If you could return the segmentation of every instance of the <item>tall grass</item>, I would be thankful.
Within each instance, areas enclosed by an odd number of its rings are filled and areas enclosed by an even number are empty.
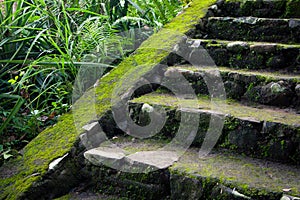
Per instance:
[[[70,109],[72,98],[72,90],[76,76],[85,73],[84,69],[97,71],[95,79],[107,72],[117,64],[153,32],[144,27],[159,28],[173,17],[181,7],[177,0],[143,0],[139,1],[127,0],[20,0],[2,0],[0,4],[0,104],[0,155],[12,147],[20,147],[34,137],[47,126],[53,124],[59,116]],[[79,88],[78,97],[92,84],[89,80],[82,80],[82,84]],[[139,41],[135,38],[139,34]],[[133,39],[124,38],[124,35]]]

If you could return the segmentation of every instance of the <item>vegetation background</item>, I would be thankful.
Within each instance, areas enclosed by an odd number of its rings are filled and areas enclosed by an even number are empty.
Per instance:
[[[48,126],[53,125],[60,115],[70,110],[72,103],[72,96],[74,101],[83,93],[90,84],[87,80],[81,79],[80,83],[75,83],[76,77],[92,71],[99,78],[106,73],[136,49],[140,43],[172,19],[187,4],[178,0],[0,0],[0,7],[0,110],[0,164],[12,157],[25,145]],[[72,94],[74,83],[76,86],[76,94]]]

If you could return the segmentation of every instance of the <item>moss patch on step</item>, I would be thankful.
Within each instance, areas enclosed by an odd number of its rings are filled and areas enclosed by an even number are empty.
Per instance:
[[[171,173],[179,174],[193,178],[198,177],[208,180],[214,180],[231,188],[231,189],[235,188],[240,192],[255,199],[260,199],[261,196],[266,197],[271,196],[276,193],[280,194],[283,193],[283,189],[289,188],[291,189],[290,194],[296,196],[300,195],[299,177],[300,173],[299,169],[280,164],[272,163],[265,163],[260,160],[248,158],[227,153],[214,153],[204,158],[199,158],[198,149],[189,149],[179,161],[170,168]]]
[[[118,147],[122,148],[125,152],[125,154],[132,154],[141,151],[155,151],[162,148],[163,147],[170,141],[166,140],[159,140],[151,138],[145,139],[141,139],[133,138],[130,136],[126,136],[128,137],[119,137],[113,141]]]
[[[275,47],[279,50],[283,48],[300,48],[300,45],[298,44],[288,44],[282,43],[266,42],[259,42],[247,41],[243,41],[250,45],[254,45],[265,44],[269,45],[272,44],[276,44],[277,47]],[[225,46],[229,43],[230,43],[234,42],[229,40],[212,39],[211,39],[191,39],[192,41],[195,40],[200,40],[210,45],[216,44],[217,45]]]
[[[16,159],[2,166],[0,174],[0,199],[20,199],[32,185],[40,180],[47,173],[49,163],[55,159],[64,155],[68,152],[69,153],[83,131],[81,127],[91,121],[97,120],[106,112],[111,108],[111,95],[115,86],[122,85],[122,77],[127,73],[132,76],[132,79],[136,79],[149,72],[158,64],[162,62],[169,54],[174,46],[181,41],[183,35],[191,29],[197,23],[200,18],[204,17],[205,11],[215,0],[194,0],[191,6],[173,20],[161,30],[152,36],[146,41],[142,45],[135,53],[126,59],[116,68],[100,80],[99,86],[90,90],[83,96],[79,99],[73,107],[73,111],[62,116],[57,124],[48,128],[41,133],[24,148],[23,155]]]
[[[287,80],[291,81],[295,83],[300,83],[300,75],[289,74],[285,74],[277,72],[271,72],[259,70],[239,69],[234,69],[226,67],[203,67],[205,68],[196,67],[189,65],[182,65],[180,66],[176,66],[177,69],[190,70],[194,72],[203,71],[218,70],[222,74],[237,73],[246,76],[255,76],[262,82],[269,82],[274,81]]]
[[[286,17],[300,17],[300,0],[290,0],[287,2],[286,11]]]
[[[295,113],[287,112],[281,109],[273,109],[267,108],[261,109],[253,107],[246,106],[232,100],[228,100],[220,103],[223,107],[218,107],[218,104],[213,105],[211,101],[208,97],[199,97],[197,101],[189,99],[179,99],[174,96],[166,94],[159,94],[154,93],[142,96],[131,101],[134,103],[144,103],[153,104],[171,107],[178,108],[190,108],[206,110],[210,110],[212,107],[217,108],[217,111],[225,114],[229,114],[237,118],[251,118],[260,121],[265,121],[281,123],[288,125],[299,125],[300,119],[300,115]]]

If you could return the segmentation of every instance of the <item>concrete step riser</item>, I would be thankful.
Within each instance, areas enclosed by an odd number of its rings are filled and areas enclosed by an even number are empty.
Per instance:
[[[288,43],[300,43],[300,19],[269,19],[265,18],[245,17],[238,18],[226,17],[209,17],[206,25],[198,30],[201,32],[195,37],[206,38],[216,38],[226,40],[232,40],[255,41],[275,42]]]
[[[286,46],[278,44],[262,43],[236,42],[231,42],[227,41],[225,42],[210,40],[199,40],[201,47],[205,48],[217,66],[223,66],[235,68],[256,69],[267,69],[272,70],[285,71],[295,73],[300,73],[300,47],[292,45]],[[196,41],[191,41],[192,43]]]
[[[218,141],[218,147],[228,149],[251,156],[275,160],[280,162],[297,163],[300,159],[300,151],[299,147],[300,135],[300,129],[296,126],[283,124],[274,122],[262,121],[258,121],[251,118],[237,118],[226,114],[225,123],[222,132],[222,134]],[[201,146],[207,132],[212,112],[207,110],[187,111],[179,111],[171,107],[167,107],[167,119],[166,123],[161,131],[158,135],[158,137],[165,137],[170,138],[174,137],[180,124],[181,114],[186,112],[200,115],[200,122],[197,134],[193,142],[194,146],[199,147]],[[147,114],[143,114],[141,110],[143,104],[138,103],[134,103],[130,105],[132,117],[137,124],[146,124],[150,122]],[[160,107],[158,104],[154,106]]]
[[[278,200],[284,196],[294,198],[290,195],[296,195],[300,192],[298,182],[300,173],[298,167],[271,162],[246,157],[227,152],[221,152],[215,151],[205,157],[199,157],[199,148],[190,148],[186,150],[184,154],[179,156],[176,162],[161,169],[144,173],[133,173],[138,165],[131,163],[127,163],[132,167],[128,168],[131,172],[125,172],[121,170],[112,169],[103,164],[103,158],[108,158],[112,149],[108,148],[104,154],[99,152],[88,153],[98,158],[96,165],[88,164],[85,169],[89,171],[91,183],[95,186],[95,190],[110,194],[115,194],[132,199],[172,199],[176,200],[195,199],[222,199],[226,200],[241,199]],[[131,149],[131,155],[138,153],[144,153],[145,157],[141,157],[135,162],[140,163],[148,163],[150,156],[145,152],[154,151],[159,152],[149,160],[154,160],[157,155],[160,159],[155,162],[163,162],[169,157],[158,150],[161,146],[170,144],[168,141],[148,139],[139,140],[128,137],[120,136],[113,142],[119,147],[126,151],[127,148]],[[287,194],[283,194],[283,190],[288,190]],[[150,169],[152,165],[148,165],[147,169]]]
[[[232,200],[244,200],[254,198],[252,199],[267,200],[278,200],[282,197],[282,193],[278,192],[279,193],[272,193],[259,194],[259,190],[253,188],[253,196],[247,196],[243,194],[239,193],[239,195],[235,194],[233,188],[228,187],[222,184],[220,184],[220,180],[218,178],[214,179],[199,176],[199,177],[192,176],[191,174],[182,174],[181,170],[177,171],[175,169],[171,175],[171,199],[174,200],[198,199],[201,197],[201,199],[209,199]],[[236,191],[240,191],[242,188],[234,188]],[[258,193],[259,195],[254,195]],[[230,185],[230,183],[227,184]]]
[[[280,77],[264,76],[260,74],[249,74],[236,71],[220,71],[223,81],[227,97],[238,100],[245,100],[251,102],[274,106],[296,108],[294,109],[299,110],[300,95],[300,91],[298,91],[300,87],[300,78],[296,79]],[[208,87],[205,81],[204,77],[208,77],[206,71],[200,68],[196,71],[188,70],[184,68],[171,68],[168,70],[178,70],[178,73],[181,73],[191,84],[196,94],[209,95]],[[215,85],[218,86],[217,82]]]
[[[95,166],[90,164],[87,168],[92,172],[90,178],[92,181],[94,190],[102,192],[100,193],[118,195],[122,197],[126,197],[132,199],[149,199],[153,200],[158,199],[165,199],[169,194],[169,190],[170,185],[169,180],[170,175],[168,169],[154,171],[149,173],[135,173],[123,172],[113,169],[107,167],[103,165]]]
[[[300,12],[299,8],[300,6],[300,2],[294,1],[281,0],[281,1],[277,0],[271,1],[254,1],[248,0],[250,1],[237,2],[223,1],[219,1],[215,6],[210,9],[212,13],[216,16],[222,16],[220,17],[227,16],[235,17],[248,16],[260,17],[279,18],[300,18]]]
[[[221,184],[219,178],[204,177],[200,175],[197,176],[182,172],[179,170],[172,170],[168,169],[148,174],[134,174],[115,171],[104,166],[100,167],[90,166],[94,173],[94,174],[98,173],[98,176],[91,177],[94,183],[94,190],[100,191],[105,194],[111,194],[115,195],[117,194],[122,197],[137,200],[144,198],[149,200],[164,199],[180,200],[193,199],[220,199],[224,200],[241,199],[248,199],[246,198],[242,198],[238,195],[244,195],[244,197],[250,197],[241,193],[241,190],[250,190],[250,188],[246,189],[237,186],[239,185],[228,182],[224,183],[230,187]],[[258,198],[261,200],[279,200],[283,195],[281,192],[261,192],[262,188],[251,188],[252,198]],[[144,183],[145,181],[140,178],[141,176],[145,179],[156,180],[157,183]],[[157,175],[154,179],[153,175]]]

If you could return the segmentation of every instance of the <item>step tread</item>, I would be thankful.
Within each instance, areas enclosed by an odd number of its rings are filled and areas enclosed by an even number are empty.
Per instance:
[[[189,41],[201,41],[205,42],[210,43],[225,44],[225,45],[229,43],[236,42],[245,42],[249,44],[250,45],[264,45],[262,44],[271,45],[276,45],[277,47],[284,48],[300,48],[300,44],[289,44],[277,42],[273,42],[255,41],[249,41],[235,40],[231,40],[213,39],[189,39]]]
[[[247,185],[247,189],[252,188],[259,191],[264,190],[268,192],[281,192],[285,189],[290,189],[290,195],[300,195],[300,185],[297,183],[300,178],[300,169],[295,166],[291,166],[247,157],[238,155],[224,151],[213,152],[204,158],[199,158],[198,148],[189,148],[183,155],[178,157],[180,158],[175,162],[169,167],[172,175],[172,173],[191,176],[198,176],[212,180],[216,179],[226,185],[230,184],[231,187],[240,188],[245,188]],[[132,154],[151,151],[156,151],[168,144],[169,141],[149,139],[137,139],[133,140],[132,137],[120,137],[112,141],[117,146]]]
[[[202,67],[197,67],[190,65],[176,65],[174,66],[169,67],[171,68],[175,68],[179,70],[179,72],[191,71],[196,72],[202,72],[214,70],[217,70],[221,72],[228,73],[236,73],[247,76],[255,75],[256,76],[261,76],[266,77],[272,80],[290,80],[296,82],[300,82],[300,75],[282,73],[275,71],[273,72],[265,70],[260,70],[240,69],[235,69],[227,67],[217,66],[219,67],[212,67],[208,66]]]
[[[291,189],[291,194],[298,196],[300,195],[300,187],[299,183],[300,177],[300,169],[298,168],[277,163],[269,162],[229,153],[219,153],[215,152],[204,158],[199,158],[198,149],[189,149],[170,169],[182,173],[182,172],[191,176],[199,176],[211,179],[215,178],[222,182],[236,188],[239,192],[239,189],[247,188],[242,193],[246,192],[252,188],[259,190],[263,190],[275,192],[283,192],[283,189]]]
[[[226,20],[230,20],[239,21],[240,23],[239,19],[249,18],[250,20],[250,18],[259,20],[274,21],[300,21],[300,18],[269,18],[257,17],[249,16],[233,17],[228,16],[224,17],[209,17],[209,19],[215,19]],[[243,22],[242,20],[241,22]]]
[[[117,195],[108,195],[102,194],[99,192],[97,192],[89,190],[83,190],[79,188],[79,191],[72,191],[66,195],[65,195],[61,197],[53,199],[56,200],[97,200],[101,199],[102,200],[127,200],[127,198],[123,198]]]
[[[168,94],[151,93],[132,100],[131,103],[145,103],[152,104],[156,105],[169,106],[182,109],[188,109],[192,112],[216,112],[225,115],[230,115],[236,118],[243,119],[249,119],[262,122],[264,121],[277,123],[289,125],[293,126],[298,127],[300,126],[300,114],[295,113],[294,111],[261,105],[254,107],[247,106],[235,101],[231,100],[217,102],[215,101],[212,105],[210,100],[206,97],[199,97],[197,101],[190,99],[179,99],[172,95]],[[211,109],[213,105],[214,109],[212,111]],[[184,108],[180,107],[184,104]]]

